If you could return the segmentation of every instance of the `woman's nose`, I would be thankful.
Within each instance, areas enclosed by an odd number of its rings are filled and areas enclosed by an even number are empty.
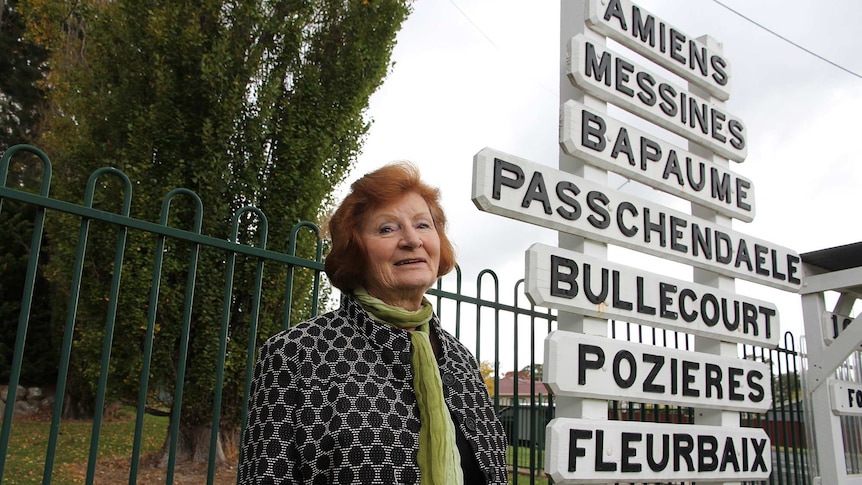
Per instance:
[[[421,247],[422,241],[417,230],[415,228],[409,227],[402,232],[402,236],[401,243],[402,247],[411,248],[416,248]]]

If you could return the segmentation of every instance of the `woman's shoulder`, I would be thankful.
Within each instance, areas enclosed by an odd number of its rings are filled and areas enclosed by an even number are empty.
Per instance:
[[[348,317],[342,309],[337,309],[313,317],[275,334],[266,339],[262,348],[271,351],[283,348],[290,344],[303,343],[307,344],[309,340],[325,339],[330,340],[344,333],[352,333],[352,325],[347,325]]]

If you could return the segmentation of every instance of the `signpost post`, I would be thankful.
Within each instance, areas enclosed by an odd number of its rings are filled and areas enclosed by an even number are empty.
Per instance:
[[[592,483],[686,481],[734,483],[767,479],[771,471],[771,443],[763,428],[741,428],[739,412],[765,413],[772,403],[770,364],[738,358],[738,343],[775,347],[779,337],[779,313],[775,305],[736,294],[735,277],[794,292],[801,286],[801,260],[793,250],[731,230],[731,217],[750,222],[755,214],[753,182],[729,169],[729,160],[744,162],[748,151],[745,124],[723,107],[730,94],[731,69],[717,40],[705,36],[696,39],[628,0],[561,0],[560,149],[558,170],[489,148],[474,155],[472,199],[479,209],[559,231],[559,248],[535,244],[526,253],[526,289],[532,303],[558,310],[558,330],[546,337],[544,382],[555,392],[556,417],[548,426],[545,470],[555,483]],[[608,421],[608,400],[694,407],[697,425]],[[694,352],[608,338],[608,318],[692,334]],[[693,281],[684,281],[607,261],[609,243],[693,266]],[[692,202],[689,214],[608,187],[608,170]],[[688,140],[688,147],[679,147],[608,116],[608,102]],[[624,58],[606,47],[606,35],[689,82],[680,87],[654,73],[645,63]],[[840,389],[832,394],[853,396],[852,404],[862,408],[862,389]]]

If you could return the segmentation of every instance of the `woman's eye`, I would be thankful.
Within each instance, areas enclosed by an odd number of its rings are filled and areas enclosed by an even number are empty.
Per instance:
[[[394,228],[391,226],[383,226],[379,228],[379,233],[382,234],[388,234],[394,231]]]
[[[420,222],[417,226],[418,228],[423,229],[428,229],[433,227],[431,223],[425,222]]]

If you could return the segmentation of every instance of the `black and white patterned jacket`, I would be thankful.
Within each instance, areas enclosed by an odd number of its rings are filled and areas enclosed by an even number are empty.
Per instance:
[[[248,422],[242,445],[242,461],[239,466],[240,484],[297,483],[353,483],[372,484],[420,483],[420,474],[416,458],[418,449],[419,413],[412,383],[411,344],[409,333],[374,322],[351,295],[344,294],[340,309],[319,316],[272,337],[261,347],[250,395]],[[507,484],[507,475],[505,459],[506,439],[472,355],[463,345],[441,327],[435,314],[430,324],[442,347],[439,362],[445,400],[456,425],[467,439],[488,484]]]

